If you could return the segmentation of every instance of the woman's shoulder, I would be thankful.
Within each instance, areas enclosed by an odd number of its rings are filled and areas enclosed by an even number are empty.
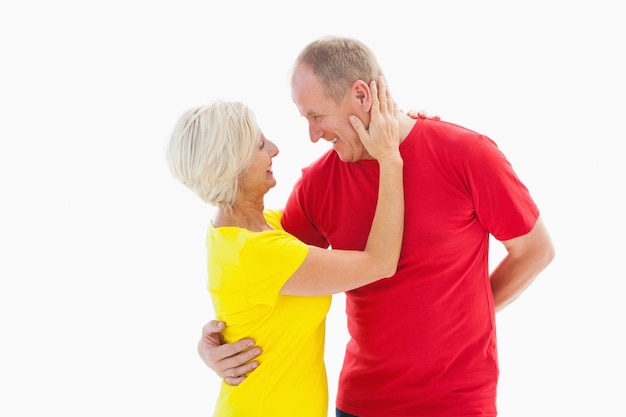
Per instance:
[[[283,211],[276,209],[265,209],[263,213],[265,218],[267,222],[273,229],[282,231],[284,230],[281,223]]]

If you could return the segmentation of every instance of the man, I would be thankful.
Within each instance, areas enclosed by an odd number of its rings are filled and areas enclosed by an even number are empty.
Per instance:
[[[339,382],[336,404],[338,416],[382,417],[393,416],[495,416],[498,369],[494,313],[514,300],[552,260],[555,251],[534,201],[493,141],[473,131],[435,119],[400,116],[400,136],[405,178],[405,234],[396,276],[346,293],[349,338]],[[377,163],[370,158],[347,119],[351,114],[359,117],[367,127],[372,96],[367,83],[383,74],[373,54],[364,44],[352,39],[330,37],[311,42],[297,58],[291,79],[292,97],[299,110],[308,121],[310,138],[314,143],[321,139],[331,142],[334,148],[304,170],[286,205],[282,221],[284,228],[306,243],[326,247],[363,250],[373,216],[377,194]],[[203,360],[230,384],[238,384],[257,364],[251,361],[259,351],[251,339],[219,347],[220,323],[210,322],[204,328],[198,351]],[[488,269],[488,244],[490,234],[503,243],[508,253],[490,275]]]

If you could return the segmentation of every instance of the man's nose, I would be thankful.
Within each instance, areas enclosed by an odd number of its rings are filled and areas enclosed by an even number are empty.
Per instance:
[[[309,129],[309,133],[310,139],[312,143],[316,143],[319,139],[323,137],[324,133],[325,132],[321,129],[320,129],[312,124],[310,124]]]

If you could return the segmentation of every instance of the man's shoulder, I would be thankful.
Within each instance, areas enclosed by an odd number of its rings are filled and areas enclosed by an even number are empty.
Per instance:
[[[481,136],[483,135],[472,129],[457,123],[435,119],[426,119],[422,123],[416,124],[416,128],[420,125],[421,129],[414,129],[414,133],[416,134],[420,133],[425,134],[439,135],[455,137],[462,136]]]
[[[307,166],[302,169],[302,176],[305,177],[311,175],[317,176],[320,174],[326,174],[329,172],[329,168],[343,162],[339,158],[334,150],[329,150],[323,154],[316,159]]]
[[[438,153],[453,150],[466,151],[472,148],[480,138],[486,138],[486,136],[476,131],[462,125],[451,122],[431,119],[418,123],[409,136],[407,143],[411,143],[419,148],[426,147],[432,152]]]

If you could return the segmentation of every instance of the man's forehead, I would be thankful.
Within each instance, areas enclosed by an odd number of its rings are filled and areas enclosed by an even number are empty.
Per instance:
[[[292,95],[292,99],[296,105],[300,113],[305,116],[315,116],[327,114],[331,111],[327,98],[322,94],[313,94],[305,95],[307,94],[296,95]]]
[[[302,115],[311,117],[322,116],[326,116],[333,113],[331,109],[326,106],[313,106],[309,107],[299,107],[299,109]]]

